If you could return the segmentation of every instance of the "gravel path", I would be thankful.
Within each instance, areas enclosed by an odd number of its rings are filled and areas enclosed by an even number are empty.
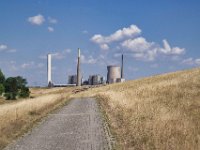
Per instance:
[[[106,150],[111,149],[109,137],[107,131],[105,131],[104,122],[96,100],[88,98],[89,99],[75,99],[58,111],[53,114],[50,114],[48,118],[40,124],[29,133],[12,144],[8,146],[5,150]]]

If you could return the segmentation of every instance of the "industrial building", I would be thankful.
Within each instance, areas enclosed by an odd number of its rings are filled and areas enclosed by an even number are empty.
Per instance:
[[[119,82],[123,82],[125,81],[124,76],[123,64],[124,65],[123,59],[123,55],[122,53],[121,62],[121,67],[116,65],[111,65],[107,66],[107,79],[105,83],[105,79],[102,76],[97,74],[98,75],[92,75],[88,77],[90,78],[83,83],[85,85],[98,85],[107,83],[109,84]],[[51,78],[52,77],[51,70],[52,70],[51,65],[51,58],[52,58],[51,54],[48,54],[47,57],[47,77],[48,87],[54,87],[52,86],[59,87],[72,86],[76,85],[77,86],[81,86],[82,84],[81,66],[81,52],[79,48],[78,49],[77,67],[77,74],[73,75],[69,75],[68,78],[68,84],[56,84],[54,85]]]
[[[117,81],[117,79],[120,79],[121,77],[121,67],[119,66],[107,66],[107,83],[109,84],[118,82]]]
[[[91,75],[90,77],[89,75],[88,84],[91,85],[95,85],[104,84],[104,78],[100,75]]]
[[[77,75],[69,75],[68,78],[68,84],[77,84]]]
[[[119,82],[124,82],[125,80],[123,76],[124,76],[123,69],[123,64],[124,66],[123,59],[123,55],[122,53],[121,63],[121,67],[119,66],[113,65],[107,66],[107,83],[109,84]]]

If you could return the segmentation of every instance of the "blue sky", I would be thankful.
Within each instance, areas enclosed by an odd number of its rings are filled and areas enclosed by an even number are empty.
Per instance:
[[[76,62],[77,48],[81,48],[82,70],[84,79],[87,79],[89,74],[100,74],[106,77],[106,66],[112,64],[120,64],[120,55],[123,51],[125,59],[125,78],[129,80],[157,74],[196,67],[200,65],[200,1],[196,0],[120,0],[36,0],[21,0],[17,1],[13,0],[0,0],[0,67],[7,76],[15,76],[20,75],[27,78],[29,85],[47,85],[46,68],[46,53],[53,53],[53,73],[52,78],[54,83],[66,83],[68,75],[76,73]]]

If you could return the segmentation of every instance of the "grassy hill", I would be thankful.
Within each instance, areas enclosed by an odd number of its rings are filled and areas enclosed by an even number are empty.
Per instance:
[[[120,149],[168,149],[181,150],[200,149],[200,69],[196,68],[191,70],[182,71],[161,75],[115,84],[90,89],[86,91],[75,94],[76,87],[72,88],[35,89],[31,89],[31,94],[32,98],[16,101],[8,102],[2,99],[0,105],[0,150],[14,139],[21,135],[33,126],[34,124],[48,113],[67,102],[70,98],[77,97],[88,97],[92,96],[97,97],[105,113],[112,131],[116,138],[117,148]]]
[[[81,93],[76,96],[95,96],[99,98],[107,116],[114,134],[117,134],[118,146],[125,149],[173,149],[177,150],[200,149],[200,69],[196,68],[191,70],[183,71],[161,75],[151,77],[117,84],[114,84],[98,88],[90,89],[89,91]]]

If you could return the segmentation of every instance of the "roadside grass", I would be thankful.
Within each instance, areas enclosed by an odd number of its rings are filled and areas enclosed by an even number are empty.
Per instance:
[[[22,135],[35,125],[35,124],[49,113],[54,110],[66,104],[70,100],[70,96],[72,92],[73,88],[55,88],[51,89],[31,89],[34,98],[30,98],[11,102],[0,105],[0,149],[3,149],[5,146],[18,137]]]
[[[79,93],[73,97],[83,97],[94,96],[98,97],[108,119],[108,121],[112,130],[117,137],[118,143],[122,149],[141,149],[148,150],[159,149],[182,150],[192,149],[196,150],[200,149],[200,69],[197,68],[189,70],[154,76],[142,79],[130,81],[123,83],[114,84],[102,87],[90,89],[88,91]]]

